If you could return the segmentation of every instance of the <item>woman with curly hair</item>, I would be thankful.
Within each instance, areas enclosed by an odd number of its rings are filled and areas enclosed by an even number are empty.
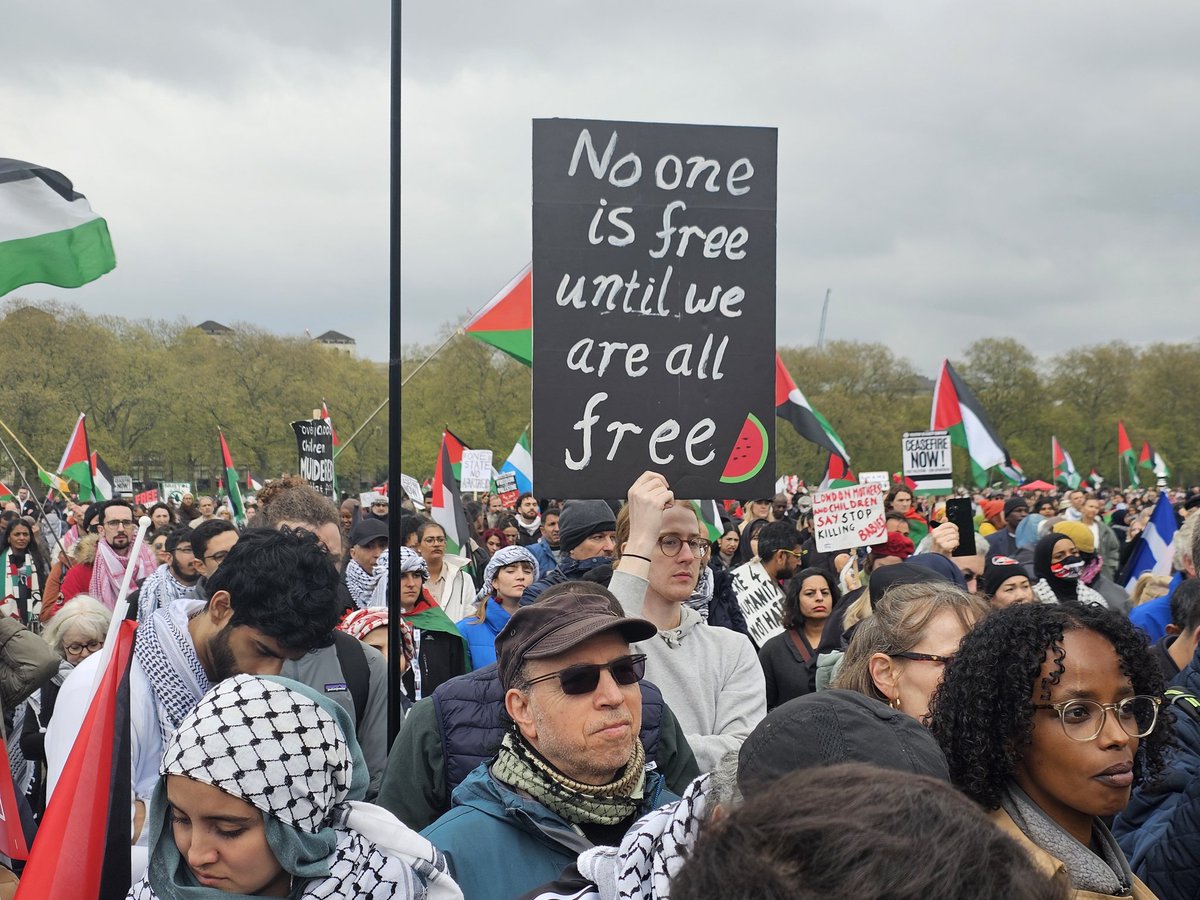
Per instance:
[[[1163,687],[1161,675],[1143,640],[1124,616],[1099,606],[1075,604],[1019,604],[993,613],[964,639],[933,700],[931,730],[945,751],[953,783],[992,814],[994,823],[1025,846],[1039,866],[1049,874],[1065,870],[1078,898],[1122,896],[1145,900],[1154,896],[1136,876],[1101,818],[1119,813],[1129,801],[1132,785],[1156,778],[1163,767],[1170,726],[1158,715]]]

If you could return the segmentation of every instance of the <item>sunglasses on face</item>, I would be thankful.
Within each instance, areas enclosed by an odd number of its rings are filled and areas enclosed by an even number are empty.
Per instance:
[[[641,681],[644,676],[646,655],[636,654],[618,658],[606,664],[583,664],[571,666],[530,680],[527,684],[531,685],[554,678],[558,678],[562,692],[568,695],[579,695],[591,693],[596,689],[599,683],[601,671],[607,669],[618,685],[627,686]]]

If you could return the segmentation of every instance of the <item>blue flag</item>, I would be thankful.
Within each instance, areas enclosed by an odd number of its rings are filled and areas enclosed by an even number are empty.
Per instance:
[[[1165,491],[1162,491],[1155,506],[1150,520],[1142,533],[1142,540],[1128,563],[1126,589],[1131,590],[1140,575],[1148,571],[1158,575],[1170,575],[1172,561],[1172,542],[1178,529],[1174,509]]]

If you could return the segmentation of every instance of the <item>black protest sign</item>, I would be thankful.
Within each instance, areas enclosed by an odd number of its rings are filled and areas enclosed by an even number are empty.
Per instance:
[[[297,440],[299,463],[299,474],[317,491],[330,498],[335,497],[332,428],[328,420],[322,419],[299,420],[291,423]]]
[[[774,385],[777,153],[776,129],[550,119],[533,121],[533,482],[538,495],[580,498],[623,497],[631,483],[646,469],[664,473],[676,494],[698,499],[774,495]]]

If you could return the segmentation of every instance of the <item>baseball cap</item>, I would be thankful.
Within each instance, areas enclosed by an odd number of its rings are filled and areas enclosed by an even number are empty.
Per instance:
[[[351,546],[364,546],[380,538],[388,538],[389,533],[387,524],[380,519],[370,518],[364,518],[357,523],[350,532],[349,538]]]
[[[615,630],[630,644],[650,639],[658,633],[657,627],[645,619],[620,616],[613,609],[606,589],[597,585],[595,594],[564,593],[518,609],[498,635],[495,642],[500,681],[505,690],[511,687],[524,661],[557,656],[600,634]]]

